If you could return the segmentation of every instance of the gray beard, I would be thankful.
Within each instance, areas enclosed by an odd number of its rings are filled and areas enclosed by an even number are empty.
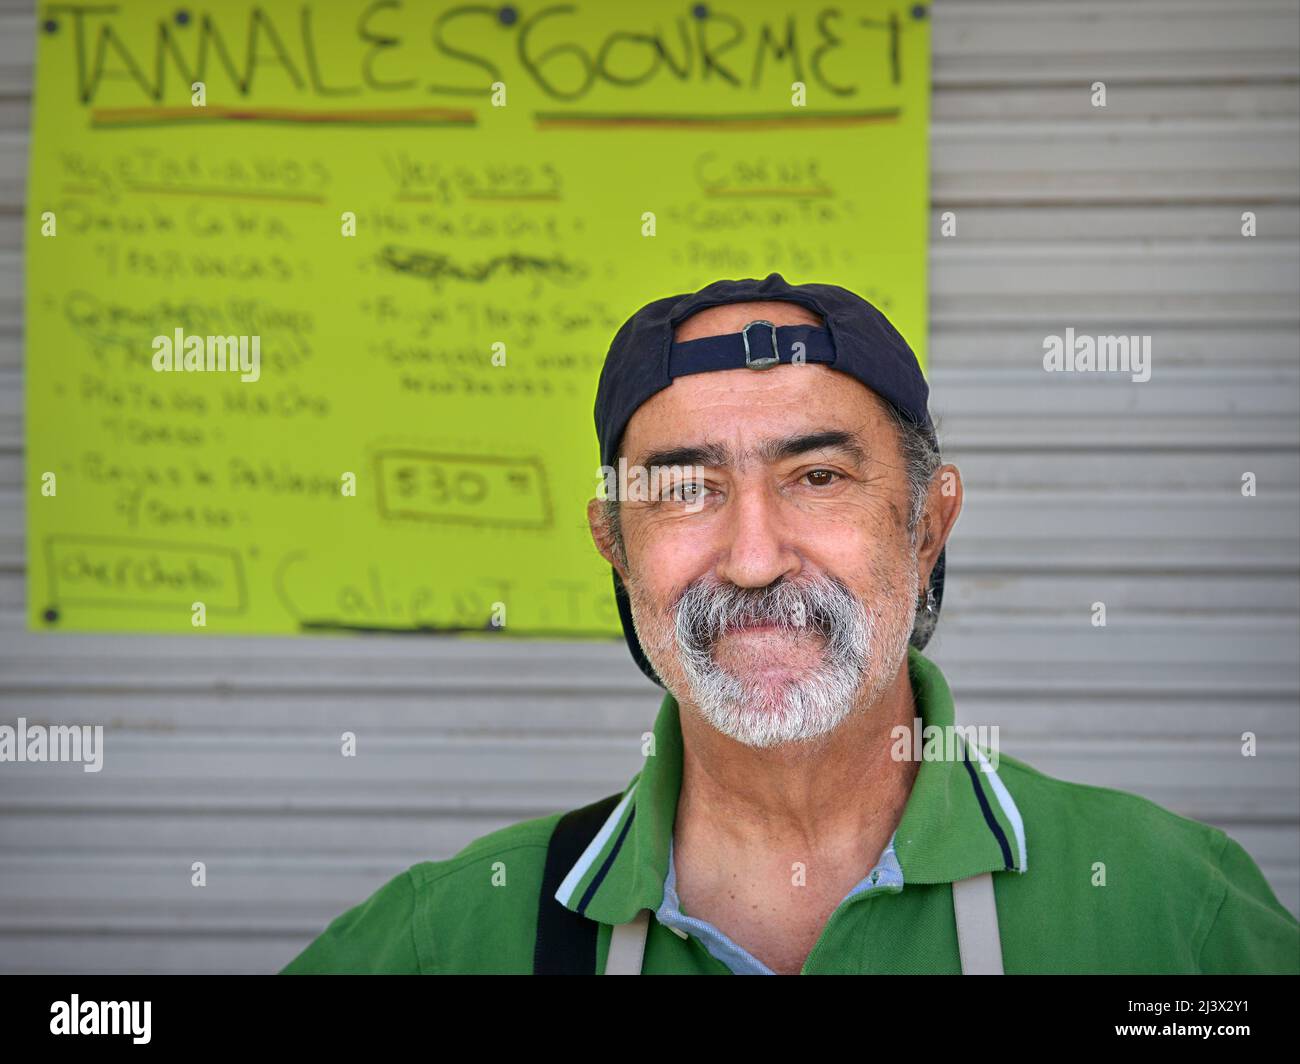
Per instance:
[[[906,654],[914,618],[914,605],[909,596],[882,587],[877,610],[869,612],[843,583],[824,576],[799,585],[784,581],[760,591],[697,583],[685,592],[673,613],[676,650],[698,711],[715,730],[752,748],[769,748],[792,742],[804,743],[823,737],[840,725],[858,704],[873,705],[896,674]],[[774,688],[772,684],[735,675],[720,666],[712,654],[718,638],[745,623],[778,624],[793,637],[811,630],[821,637],[820,662],[805,676]],[[916,563],[913,557],[908,585],[916,587]]]

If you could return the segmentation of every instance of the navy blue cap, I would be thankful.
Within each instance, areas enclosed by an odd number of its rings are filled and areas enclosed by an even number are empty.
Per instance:
[[[935,435],[928,409],[928,385],[912,349],[879,309],[849,290],[829,284],[790,284],[776,272],[763,279],[721,280],[695,292],[658,299],[640,309],[616,332],[599,379],[594,412],[602,466],[615,467],[623,434],[633,414],[644,402],[682,375],[747,367],[759,371],[776,365],[801,362],[823,364],[854,377],[914,423]],[[749,322],[742,331],[677,343],[673,339],[674,330],[683,320],[706,308],[733,302],[783,301],[801,305],[821,317],[823,325],[776,326],[764,321]],[[626,589],[614,570],[614,590],[625,637],[635,662],[652,681],[662,686],[636,636]],[[929,580],[937,612],[942,599],[946,547],[939,557]]]

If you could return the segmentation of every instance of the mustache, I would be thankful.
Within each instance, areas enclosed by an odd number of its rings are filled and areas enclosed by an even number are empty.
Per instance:
[[[807,581],[796,583],[784,578],[762,588],[748,588],[702,579],[690,584],[679,598],[673,610],[679,645],[698,652],[706,651],[729,632],[752,626],[769,625],[792,632],[818,634],[830,643],[855,635],[865,612],[861,604],[843,582],[831,576],[819,576]]]

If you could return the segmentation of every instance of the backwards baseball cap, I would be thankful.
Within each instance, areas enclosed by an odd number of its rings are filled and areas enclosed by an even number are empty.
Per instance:
[[[928,407],[928,385],[911,348],[878,308],[845,288],[824,284],[790,285],[779,273],[771,273],[764,279],[725,280],[712,283],[697,292],[666,297],[647,304],[626,321],[614,337],[600,376],[594,410],[602,467],[615,468],[624,430],[636,410],[653,395],[670,386],[675,378],[696,373],[743,368],[759,371],[784,363],[820,363],[856,378],[911,422],[924,429],[938,449]],[[777,326],[762,320],[750,321],[741,331],[674,343],[674,329],[688,317],[707,308],[732,302],[786,301],[803,306],[820,316],[824,325]],[[635,631],[629,597],[617,570],[613,571],[614,590],[625,638],[636,664],[654,683],[664,686],[646,657]],[[936,613],[942,602],[946,547],[940,554],[929,579]],[[919,650],[928,642],[928,634],[912,638]]]

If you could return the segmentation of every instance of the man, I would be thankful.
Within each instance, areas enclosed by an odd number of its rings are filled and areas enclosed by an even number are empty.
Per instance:
[[[335,921],[285,972],[955,973],[960,972],[1292,972],[1300,970],[1300,926],[1278,901],[1249,855],[1220,830],[1180,817],[1134,795],[1055,780],[954,733],[952,696],[938,668],[921,654],[941,605],[944,549],[963,502],[959,471],[941,463],[927,407],[928,388],[910,348],[874,306],[834,285],[791,285],[775,273],[763,280],[725,281],[645,306],[616,335],[597,389],[596,420],[604,468],[648,471],[627,499],[592,499],[587,513],[595,544],[611,566],[626,638],[639,667],[667,689],[642,770],[623,793],[584,809],[515,825],[476,840],[451,859],[416,865]]]

